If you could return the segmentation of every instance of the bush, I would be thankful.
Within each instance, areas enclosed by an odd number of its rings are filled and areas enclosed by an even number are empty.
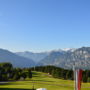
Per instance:
[[[87,82],[90,82],[90,77],[88,77]]]

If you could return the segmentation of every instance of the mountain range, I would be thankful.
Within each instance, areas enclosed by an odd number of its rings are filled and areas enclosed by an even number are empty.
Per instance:
[[[73,68],[73,64],[74,65],[79,68],[88,69],[90,69],[90,47],[80,47],[82,48],[72,49],[63,49],[55,50],[48,52],[35,53],[27,51],[23,52],[18,52],[14,53],[7,50],[1,49],[0,50],[0,62],[10,62],[16,67],[29,67],[36,66],[51,65],[57,66],[59,67],[72,69]]]
[[[38,65],[52,65],[68,69],[72,69],[74,65],[75,66],[78,68],[86,69],[90,69],[90,47],[83,47],[81,48],[76,49],[72,49],[65,51],[57,51],[51,52],[51,54],[39,62]]]

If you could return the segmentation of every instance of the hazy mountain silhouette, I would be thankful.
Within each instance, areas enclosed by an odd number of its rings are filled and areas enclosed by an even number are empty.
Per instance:
[[[27,58],[16,55],[16,54],[9,51],[8,50],[0,49],[0,62],[8,62],[12,63],[15,67],[30,67],[35,65],[35,62],[31,59],[27,59]]]

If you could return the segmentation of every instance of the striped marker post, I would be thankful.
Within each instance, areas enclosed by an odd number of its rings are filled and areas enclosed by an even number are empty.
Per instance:
[[[83,71],[80,69],[74,69],[74,75],[75,85],[75,89],[73,90],[81,90],[81,86],[82,74]]]

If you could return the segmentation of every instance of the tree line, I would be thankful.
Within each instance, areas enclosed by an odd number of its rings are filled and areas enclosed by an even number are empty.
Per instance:
[[[74,75],[73,70],[64,69],[59,67],[51,66],[39,66],[35,67],[32,67],[31,70],[41,72],[47,73],[53,77],[56,78],[67,80],[74,80]],[[90,82],[90,70],[84,70],[83,73],[82,81],[85,82]]]
[[[22,68],[14,68],[12,64],[10,63],[0,63],[0,81],[4,81],[15,80],[25,80],[27,78],[32,78],[32,73],[30,68],[25,69],[27,68],[20,69]]]
[[[59,67],[51,66],[40,66],[29,68],[14,68],[12,64],[10,63],[0,63],[0,81],[4,81],[15,80],[25,80],[27,78],[32,78],[32,71],[35,71],[47,73],[53,77],[56,78],[67,80],[74,80],[74,75],[73,70],[64,69]],[[85,82],[90,82],[90,70],[86,70],[84,71],[83,72],[83,76],[82,81]]]

